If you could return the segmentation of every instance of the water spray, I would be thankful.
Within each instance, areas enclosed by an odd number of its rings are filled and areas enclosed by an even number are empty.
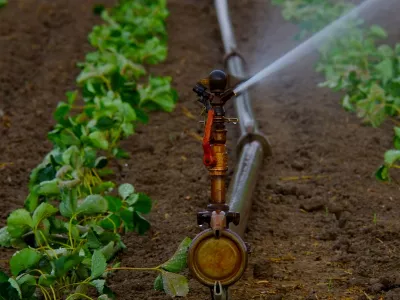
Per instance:
[[[333,22],[301,44],[283,56],[254,75],[248,80],[240,84],[234,89],[234,93],[241,93],[262,80],[278,71],[296,62],[301,58],[308,54],[316,48],[320,47],[325,42],[337,34],[343,29],[345,29],[345,24],[355,18],[361,13],[369,9],[378,3],[382,5],[383,0],[367,0],[337,20]]]

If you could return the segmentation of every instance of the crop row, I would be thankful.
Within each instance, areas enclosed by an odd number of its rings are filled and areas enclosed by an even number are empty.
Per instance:
[[[139,269],[119,266],[116,262],[116,254],[125,248],[121,235],[128,231],[135,231],[143,235],[151,226],[144,216],[151,211],[153,201],[146,195],[136,191],[130,183],[118,185],[112,180],[114,171],[110,166],[111,160],[126,158],[130,155],[119,147],[120,141],[134,134],[137,123],[147,123],[149,112],[153,110],[173,111],[178,96],[171,86],[169,77],[146,76],[145,64],[155,64],[165,60],[167,53],[167,39],[165,20],[168,14],[164,0],[120,0],[117,6],[109,10],[99,6],[94,9],[101,14],[104,24],[94,27],[88,38],[95,51],[87,54],[85,61],[79,64],[81,71],[77,79],[79,90],[67,92],[66,100],[59,103],[54,114],[56,125],[47,135],[54,147],[30,174],[29,191],[24,207],[13,211],[7,219],[7,226],[0,230],[0,246],[19,248],[9,261],[11,276],[0,271],[0,299],[92,299],[89,295],[99,293],[98,299],[116,299],[106,282],[107,276],[115,270],[153,270],[159,273],[155,285],[157,289],[164,290],[171,295],[185,295],[188,289],[186,278],[178,274],[186,265],[186,252],[190,239],[186,238],[171,259],[158,267]]]
[[[367,27],[362,19],[360,18],[345,23],[341,31],[346,33],[339,36],[334,36],[319,49],[320,57],[316,70],[325,74],[325,81],[320,86],[328,87],[336,91],[344,91],[345,95],[342,100],[342,105],[346,110],[356,113],[358,117],[362,119],[363,123],[376,127],[380,126],[385,120],[390,119],[395,125],[394,130],[393,149],[387,151],[384,155],[384,162],[375,173],[376,178],[383,181],[391,180],[389,170],[400,168],[400,125],[398,118],[400,111],[400,43],[393,46],[381,43],[389,35],[382,27],[375,25]],[[353,4],[343,1],[315,0],[273,0],[274,4],[281,6],[284,18],[299,25],[301,31],[296,37],[301,39],[318,31],[354,7]]]

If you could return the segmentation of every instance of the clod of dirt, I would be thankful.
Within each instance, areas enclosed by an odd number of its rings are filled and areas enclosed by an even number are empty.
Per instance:
[[[253,275],[255,279],[267,279],[273,276],[274,272],[273,267],[271,262],[267,261],[259,261],[254,264],[253,271]]]
[[[300,209],[302,209],[308,212],[313,212],[320,211],[325,209],[325,206],[323,201],[322,198],[318,197],[319,198],[314,198],[307,200],[300,204]]]
[[[380,283],[376,283],[368,287],[368,291],[371,293],[375,294],[379,292],[384,289],[384,285]]]
[[[346,226],[347,222],[351,217],[351,213],[347,211],[344,211],[340,216],[338,222],[339,229],[340,228],[344,228]]]
[[[400,299],[400,288],[395,288],[397,289],[394,289],[388,292],[387,293],[385,297],[385,300],[395,300]]]
[[[340,238],[333,246],[333,250],[340,250],[346,252],[348,252],[349,246],[350,248],[350,243],[348,239],[346,238]]]
[[[306,300],[316,300],[320,299],[316,296],[315,292],[311,292],[305,299]]]
[[[283,299],[283,295],[279,294],[277,295],[273,295],[268,297],[267,299],[270,300],[281,300]]]
[[[304,170],[305,166],[303,162],[299,160],[295,160],[291,165],[292,168],[298,171],[300,171]]]
[[[336,229],[327,229],[317,236],[317,239],[325,241],[333,241],[337,239],[338,233]]]

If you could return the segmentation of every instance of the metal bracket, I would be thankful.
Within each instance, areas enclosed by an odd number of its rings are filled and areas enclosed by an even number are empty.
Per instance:
[[[215,300],[229,300],[228,289],[227,287],[223,287],[220,282],[221,281],[216,281],[214,285],[213,289],[211,289],[212,299]]]

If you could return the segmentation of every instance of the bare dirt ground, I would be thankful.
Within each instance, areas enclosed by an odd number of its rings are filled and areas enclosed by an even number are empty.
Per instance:
[[[399,208],[396,204],[400,193],[398,186],[378,183],[372,176],[374,170],[381,163],[384,150],[391,146],[391,123],[377,129],[361,126],[358,119],[344,111],[339,105],[340,95],[315,86],[322,78],[312,70],[316,55],[311,55],[251,91],[261,129],[269,136],[274,149],[274,156],[265,163],[254,198],[253,212],[245,239],[254,247],[248,269],[242,280],[232,288],[233,299],[380,299],[400,299]],[[133,183],[137,190],[149,194],[156,204],[150,217],[153,227],[147,235],[140,237],[133,233],[126,235],[124,240],[129,249],[120,256],[122,265],[140,267],[157,265],[167,259],[185,236],[193,237],[200,231],[196,226],[196,213],[207,205],[209,187],[207,173],[201,162],[202,148],[195,136],[202,133],[198,123],[200,109],[191,90],[194,83],[215,68],[222,68],[223,51],[212,1],[174,0],[168,2],[171,14],[168,20],[169,44],[169,59],[151,70],[156,74],[172,76],[180,97],[177,109],[172,114],[156,113],[151,116],[150,124],[139,128],[138,133],[123,144],[133,154],[131,159],[120,163],[121,171],[118,181]],[[52,113],[66,91],[73,88],[78,69],[74,66],[90,48],[86,41],[89,30],[99,19],[91,14],[91,4],[75,0],[64,1],[25,0],[12,2],[0,11],[0,108],[4,113],[0,123],[0,163],[13,163],[0,169],[0,210],[2,226],[10,211],[22,206],[27,193],[27,183],[30,170],[39,163],[51,146],[46,140],[46,134],[53,124]],[[278,9],[264,1],[244,0],[232,2],[231,10],[239,44],[251,67],[268,63],[297,44],[292,38],[297,28],[283,20]],[[121,271],[112,276],[111,285],[119,299],[168,299],[163,293],[152,291],[154,273],[130,273]],[[376,20],[384,20],[391,34],[391,41],[399,40],[400,35],[394,23],[396,10],[388,8]],[[209,291],[192,280],[188,299],[209,299]],[[289,178],[294,176],[308,176],[308,181]],[[184,110],[189,110],[196,118],[188,118]],[[8,250],[2,253],[2,259],[13,253]]]

